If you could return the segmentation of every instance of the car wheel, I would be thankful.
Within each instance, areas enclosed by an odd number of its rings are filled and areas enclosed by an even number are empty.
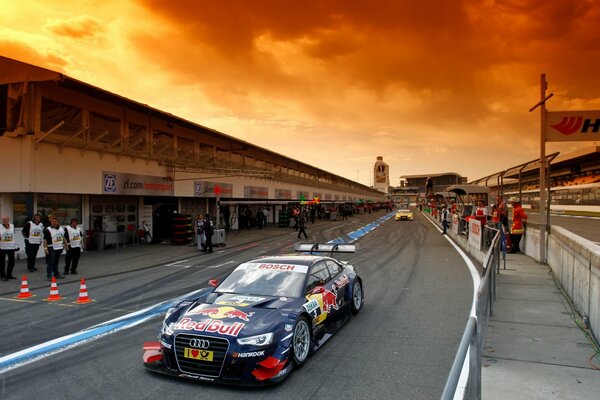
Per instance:
[[[363,296],[362,285],[360,281],[359,280],[355,280],[352,291],[352,301],[351,310],[354,315],[358,314],[360,310],[362,307],[364,300]]]
[[[292,353],[294,361],[298,366],[303,365],[309,356],[311,347],[311,329],[306,317],[300,317],[295,324],[292,339]]]

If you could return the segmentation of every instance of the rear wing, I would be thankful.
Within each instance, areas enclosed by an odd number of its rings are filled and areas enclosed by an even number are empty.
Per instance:
[[[336,253],[355,253],[356,251],[357,245],[349,244],[345,244],[317,243],[313,244],[309,243],[295,243],[294,247],[296,252],[310,252],[310,254],[317,253],[330,252],[331,254]]]

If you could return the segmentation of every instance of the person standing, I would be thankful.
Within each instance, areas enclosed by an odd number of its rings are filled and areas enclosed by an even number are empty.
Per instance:
[[[44,230],[43,239],[43,243],[44,251],[47,256],[47,277],[50,282],[52,276],[58,279],[63,278],[58,269],[60,257],[65,247],[66,243],[64,236],[64,231],[59,224],[58,218],[54,217],[50,220],[51,225]]]
[[[511,231],[510,236],[511,244],[511,248],[510,253],[517,253],[521,251],[519,246],[521,238],[524,233],[525,229],[524,230],[523,220],[527,219],[528,217],[521,205],[519,197],[512,197],[508,200],[512,203],[513,209],[513,219]]]
[[[197,245],[198,250],[205,251],[206,251],[205,239],[204,232],[204,219],[201,215],[199,213],[196,221],[196,225]]]
[[[64,275],[70,274],[77,274],[77,269],[82,247],[82,241],[83,235],[81,229],[77,226],[79,221],[75,218],[72,218],[69,226],[65,227],[64,231],[65,233],[65,240],[67,244],[67,250],[65,258],[65,262]]]
[[[41,221],[41,215],[37,212],[33,217],[33,221],[28,221],[25,225],[22,232],[24,237],[27,259],[27,268],[29,272],[33,272],[37,270],[35,267],[35,263],[38,251],[41,244],[44,227]]]
[[[444,204],[442,207],[441,217],[443,230],[442,234],[444,235],[447,234],[447,229],[449,225],[449,212],[446,205]]]
[[[7,216],[2,216],[2,223],[0,226],[0,280],[7,281],[10,279],[17,279],[12,274],[15,263],[15,253],[18,249],[15,239],[15,234],[14,225],[10,223],[10,218]],[[8,265],[4,264],[8,258]]]
[[[501,225],[505,227],[505,231],[508,231],[508,207],[506,203],[501,195],[498,195],[496,199],[497,201],[497,205],[499,213]]]
[[[301,234],[304,234],[305,238],[308,239],[308,236],[305,230],[305,217],[303,214],[299,214],[301,215],[298,215],[297,224],[298,222],[298,239],[302,238],[301,237]]]
[[[209,214],[205,214],[205,218],[203,224],[204,233],[205,237],[205,250],[208,254],[213,252],[212,242],[213,230],[210,219]]]

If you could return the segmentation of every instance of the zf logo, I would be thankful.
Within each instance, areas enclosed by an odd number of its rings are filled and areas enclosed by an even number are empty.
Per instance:
[[[104,191],[107,192],[116,192],[116,176],[111,174],[108,174],[104,176]]]

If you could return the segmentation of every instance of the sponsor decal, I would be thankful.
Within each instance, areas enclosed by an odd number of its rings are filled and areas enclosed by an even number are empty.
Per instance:
[[[331,310],[331,308],[338,310],[337,297],[337,291],[333,291],[326,290],[324,291],[326,292],[322,293],[323,305],[323,311],[328,314]]]
[[[254,312],[245,312],[233,307],[219,307],[201,308],[205,305],[201,305],[187,312],[186,315],[203,315],[215,319],[231,318],[231,319],[235,318],[240,319],[244,321],[249,322],[250,317],[254,316]]]
[[[245,325],[245,323],[237,322],[230,324],[225,323],[221,320],[207,319],[199,321],[194,321],[190,318],[184,317],[175,326],[175,330],[193,331],[200,332],[216,333],[222,335],[237,337]]]
[[[104,191],[107,192],[112,193],[116,192],[116,176],[113,174],[105,174],[104,179]]]
[[[162,340],[160,340],[160,342],[161,346],[170,350],[171,348],[172,350],[172,346],[168,343]]]
[[[184,357],[203,361],[213,361],[213,352],[211,351],[198,349],[194,349],[185,347],[184,350]]]
[[[294,270],[296,266],[295,265],[281,264],[260,264],[258,268],[259,269],[279,270],[284,271],[292,271]]]
[[[347,275],[343,275],[340,279],[334,281],[333,285],[333,289],[336,291],[341,288],[349,284],[349,279]]]
[[[287,332],[292,332],[293,328],[293,324],[285,324],[284,326],[284,330]]]
[[[315,310],[319,308],[319,305],[316,299],[313,299],[311,300],[303,305],[303,306],[308,313],[310,313]]]
[[[288,366],[281,370],[276,376],[276,378],[279,377],[283,376],[287,373],[289,369],[289,364]]]
[[[178,376],[180,377],[200,380],[212,382],[216,379],[202,376],[186,374],[187,373],[183,373]]]
[[[262,351],[257,351],[244,353],[240,353],[234,352],[232,355],[233,358],[248,358],[264,356],[265,354],[265,350],[260,350]]]

